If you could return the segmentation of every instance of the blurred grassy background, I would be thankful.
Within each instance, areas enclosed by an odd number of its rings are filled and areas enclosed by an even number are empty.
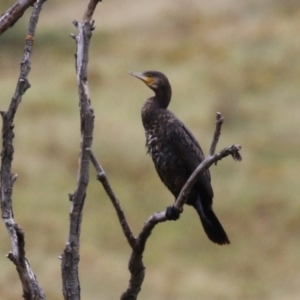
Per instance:
[[[169,222],[158,226],[150,238],[145,256],[146,278],[139,298],[148,300],[183,299],[296,299],[299,295],[300,264],[299,257],[300,236],[299,169],[300,54],[299,49],[300,1],[257,0],[189,1],[154,0],[150,1],[110,0],[99,4],[95,16],[96,26],[90,50],[89,81],[96,122],[93,148],[106,171],[127,215],[134,232],[138,233],[145,219],[155,211],[161,211],[174,200],[159,180],[144,147],[144,134],[140,118],[140,110],[144,99],[151,95],[151,91],[140,82],[127,75],[128,70],[158,69],[167,74],[173,87],[173,101],[170,108],[194,133],[207,153],[211,139],[216,111],[220,111],[226,117],[219,148],[236,143],[242,144],[243,162],[238,164],[228,158],[211,168],[215,197],[214,207],[232,242],[229,247],[219,247],[209,242],[204,234],[196,213],[188,206],[179,222]],[[53,1],[47,1],[42,12],[34,46],[30,79],[32,86],[25,95],[16,117],[15,157],[12,170],[20,175],[14,189],[14,211],[16,220],[25,231],[27,256],[49,299],[62,299],[59,255],[63,252],[68,230],[68,214],[70,206],[67,194],[73,192],[76,184],[79,141],[78,99],[74,63],[75,42],[68,36],[70,32],[77,33],[70,21],[82,18],[87,1]],[[117,299],[126,287],[129,277],[127,266],[130,251],[117,222],[115,212],[92,171],[85,207],[82,228],[80,274],[83,299]],[[30,12],[26,12],[22,19],[0,38],[1,111],[7,109],[16,84]],[[11,247],[4,225],[0,229],[0,299],[21,299],[21,287],[14,266],[4,257]],[[14,1],[1,1],[0,7],[2,12]]]

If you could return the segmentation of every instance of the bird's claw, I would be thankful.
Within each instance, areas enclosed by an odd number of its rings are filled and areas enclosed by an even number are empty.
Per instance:
[[[167,220],[173,220],[175,221],[179,219],[180,217],[180,211],[176,208],[174,206],[170,206],[166,208],[166,216]]]

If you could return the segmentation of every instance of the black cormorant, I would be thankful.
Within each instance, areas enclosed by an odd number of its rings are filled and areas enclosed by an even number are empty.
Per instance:
[[[162,181],[176,198],[177,198],[182,188],[192,173],[203,160],[204,156],[203,151],[193,135],[177,117],[170,111],[167,108],[171,100],[171,86],[166,76],[160,72],[156,71],[147,71],[142,73],[130,72],[129,74],[141,79],[148,87],[154,91],[155,95],[147,99],[142,108],[142,120],[146,136],[146,145],[148,152],[151,156],[158,174]],[[227,235],[212,209],[213,189],[212,191],[210,173],[208,169],[199,176],[197,181],[193,187],[187,200],[186,204],[193,206],[196,210],[199,216],[204,229],[209,239],[213,242],[221,245],[230,243]]]

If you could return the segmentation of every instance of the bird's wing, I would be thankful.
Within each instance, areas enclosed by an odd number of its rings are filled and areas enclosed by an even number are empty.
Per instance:
[[[176,151],[183,161],[185,167],[190,174],[194,171],[205,158],[202,150],[199,144],[191,132],[187,129],[183,123],[177,119],[173,121],[178,124],[172,125],[173,130],[171,130],[169,137],[170,142],[174,150]],[[211,185],[211,179],[209,170],[205,170],[199,177],[196,183],[196,185],[204,196],[206,196],[211,199],[213,198],[213,191]]]

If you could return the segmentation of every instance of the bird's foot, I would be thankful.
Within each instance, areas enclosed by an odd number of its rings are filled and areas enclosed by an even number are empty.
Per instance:
[[[175,221],[179,219],[180,217],[180,215],[181,211],[180,211],[176,208],[174,206],[170,206],[166,208],[166,216],[167,220],[173,220]]]

